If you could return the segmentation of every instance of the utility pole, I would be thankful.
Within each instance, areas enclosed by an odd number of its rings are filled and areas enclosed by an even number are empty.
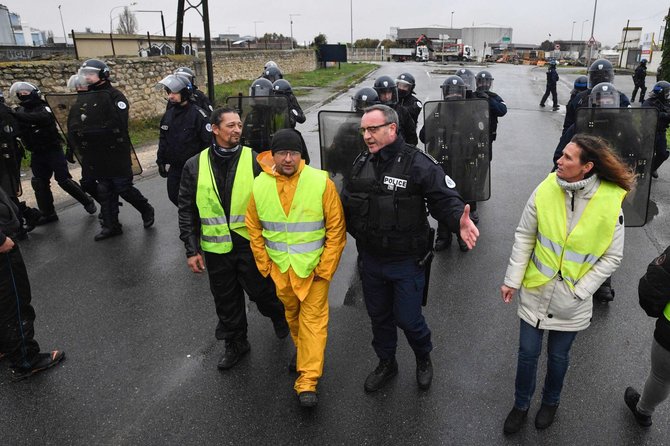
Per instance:
[[[622,46],[621,45],[620,52],[621,50],[619,65],[620,69],[622,66],[623,56],[627,41],[627,34],[630,20],[627,20],[627,23],[624,34]]]
[[[597,0],[595,0],[594,6],[594,10],[592,22],[591,37],[590,39],[592,43],[589,47],[589,58],[587,66],[590,66],[591,62],[593,48],[596,44],[594,36],[595,19],[596,15],[597,4]]]

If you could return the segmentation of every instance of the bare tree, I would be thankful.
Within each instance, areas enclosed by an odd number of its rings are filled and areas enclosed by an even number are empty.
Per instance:
[[[135,34],[137,31],[137,20],[134,14],[127,5],[119,15],[118,20],[117,33],[122,34]]]

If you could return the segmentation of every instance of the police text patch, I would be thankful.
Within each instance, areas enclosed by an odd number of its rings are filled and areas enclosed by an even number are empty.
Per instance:
[[[383,183],[387,186],[389,190],[392,190],[398,188],[406,188],[407,186],[407,180],[397,178],[388,176],[384,176]]]

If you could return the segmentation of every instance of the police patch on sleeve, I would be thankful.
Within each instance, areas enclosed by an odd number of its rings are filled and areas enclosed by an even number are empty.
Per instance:
[[[452,189],[456,187],[456,183],[447,175],[445,175],[445,182],[448,188]]]
[[[117,101],[117,107],[122,110],[125,110],[127,108],[127,104],[124,102],[123,101],[119,101],[118,103]]]
[[[212,127],[210,123],[207,123],[206,126],[206,130],[211,133],[212,131]]]
[[[44,109],[48,112],[53,114],[52,110],[47,106],[45,106]]]
[[[418,108],[422,108],[423,105],[421,101],[416,101],[416,106],[417,104]]]

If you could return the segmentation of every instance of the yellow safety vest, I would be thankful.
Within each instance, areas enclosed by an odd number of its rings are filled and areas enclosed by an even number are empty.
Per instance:
[[[670,303],[669,303],[665,306],[664,311],[664,315],[667,320],[670,321]]]
[[[556,174],[552,173],[540,184],[535,197],[538,226],[535,246],[523,280],[524,288],[537,287],[546,283],[559,274],[573,290],[578,280],[589,271],[611,244],[617,220],[626,191],[614,183],[602,180],[596,192],[590,200],[576,225],[571,232],[567,235],[567,218],[565,204],[565,193],[556,180]]]
[[[306,165],[301,172],[288,217],[285,213],[277,189],[275,177],[264,172],[254,180],[253,192],[267,252],[271,259],[284,274],[290,266],[300,278],[307,278],[318,264],[325,242],[325,224],[323,210],[323,196],[326,186],[327,172],[316,169]]]
[[[252,150],[248,147],[242,147],[235,174],[231,196],[230,216],[227,220],[222,204],[212,168],[209,154],[210,148],[201,151],[199,158],[199,166],[196,195],[196,202],[201,223],[201,234],[200,243],[203,251],[221,254],[229,253],[233,247],[230,231],[232,230],[248,240],[249,236],[245,223],[246,208],[250,199],[254,179]]]

